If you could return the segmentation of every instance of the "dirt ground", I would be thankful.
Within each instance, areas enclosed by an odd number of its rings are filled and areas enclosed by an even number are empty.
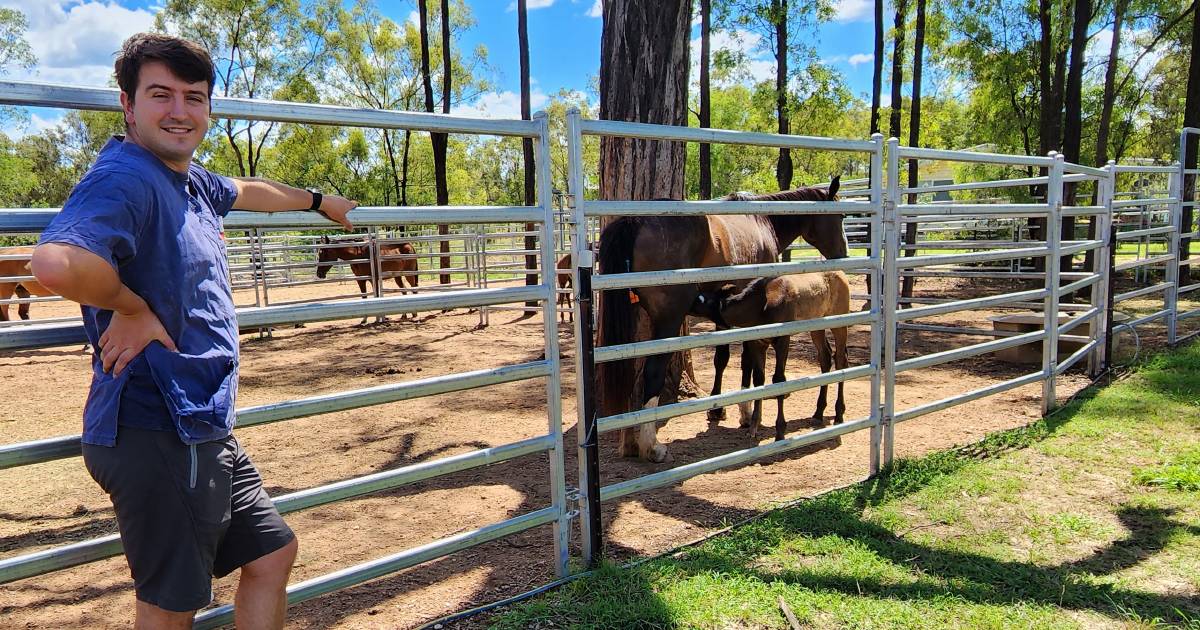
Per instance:
[[[274,496],[302,489],[539,435],[546,431],[545,384],[524,382],[252,427],[237,432]],[[540,317],[521,319],[516,311],[492,311],[488,328],[478,328],[479,314],[457,311],[363,326],[347,321],[276,330],[272,338],[243,335],[240,407],[539,359],[543,335]],[[541,454],[286,516],[301,539],[300,557],[292,584],[549,505],[548,456]],[[857,481],[867,474],[868,443],[866,431],[845,436],[838,448],[808,451],[698,477],[674,487],[638,493],[604,506],[608,555],[617,559],[662,552],[781,502]],[[291,628],[410,628],[446,614],[520,593],[553,579],[549,525],[481,546],[292,607],[288,623]],[[116,531],[110,504],[76,458],[0,471],[0,560]],[[124,559],[117,557],[0,586],[0,615],[6,628],[131,627],[133,594]],[[79,347],[0,354],[0,444],[77,433],[89,375],[89,357]],[[895,452],[900,458],[975,441],[990,432],[1025,424],[1039,416],[1041,385],[1035,384],[898,425]],[[904,409],[1033,371],[985,357],[900,375],[896,408]],[[731,408],[727,421],[712,427],[700,413],[671,420],[658,433],[679,465],[754,445]],[[568,484],[577,479],[574,383],[569,325],[558,327],[564,350],[563,406]],[[615,435],[602,437],[602,476],[606,485],[666,467],[615,457]],[[903,333],[903,356],[916,356],[985,340],[977,337]],[[792,340],[791,377],[816,372],[815,355],[806,336]],[[810,416],[817,392],[808,389],[787,399],[790,433],[802,431],[800,419]],[[864,379],[847,384],[848,420],[867,415],[870,383]],[[972,296],[990,292],[949,281],[922,281],[920,294]],[[861,326],[850,333],[850,365],[869,361],[869,330]],[[1082,372],[1074,371],[1059,379],[1058,396],[1066,399],[1088,383]],[[698,380],[706,389],[712,382],[711,352],[694,354]],[[290,300],[351,290],[348,286],[289,289]],[[231,602],[237,574],[215,582],[216,603]],[[35,317],[72,314],[70,304],[34,304]],[[926,320],[981,325],[988,312]],[[726,371],[725,392],[737,387],[737,368]]]

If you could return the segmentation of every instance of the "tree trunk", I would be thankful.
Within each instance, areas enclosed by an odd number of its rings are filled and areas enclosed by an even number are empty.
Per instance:
[[[926,0],[917,0],[914,42],[912,95],[911,103],[909,133],[909,146],[918,148],[920,141],[921,90],[924,45]],[[918,161],[910,160],[908,164],[908,188],[916,188],[919,184]],[[915,245],[918,239],[918,224],[914,221],[905,224],[905,244]],[[902,293],[904,297],[912,297],[916,277],[908,276],[903,278]],[[913,193],[908,196],[908,204],[917,203],[917,195]],[[916,249],[905,249],[904,256],[916,256]]]
[[[637,0],[608,0],[603,5],[603,25],[601,51],[599,119],[686,126],[691,0],[664,0],[657,2],[641,2]],[[649,200],[657,198],[683,199],[686,152],[683,143],[602,136],[600,144],[599,200]],[[676,353],[668,366],[668,378],[660,397],[660,405],[678,399],[684,355]],[[635,408],[635,400],[642,400],[640,391],[631,391],[625,400],[600,400],[601,413],[609,415]],[[648,319],[643,315],[638,325],[643,338],[649,338]],[[598,307],[603,313],[604,303],[602,292]]]
[[[446,114],[450,112],[452,84],[449,0],[441,0],[442,80],[442,113]],[[447,175],[447,155],[448,135],[443,133],[432,134],[434,164],[435,170],[436,202],[439,207],[449,205]],[[443,238],[440,242],[440,268],[445,269],[450,267],[450,241]],[[438,227],[438,234],[444,236],[449,235],[449,226],[441,223]],[[450,284],[451,278],[447,272],[439,275],[441,284]]]
[[[418,0],[420,40],[421,48],[421,71],[424,94],[425,112],[434,113],[434,101],[430,67],[430,60],[428,26],[428,13],[427,0]],[[431,134],[431,142],[433,149],[435,165],[435,179],[438,168],[439,144],[438,137],[443,134]],[[438,225],[438,234],[444,234],[448,232],[447,225]],[[439,260],[439,267],[447,266],[447,258],[443,255]],[[441,274],[441,283],[448,283],[448,276]],[[440,251],[444,252],[447,243],[443,241]]]
[[[710,45],[711,23],[711,0],[701,0],[701,52],[699,86],[699,127],[708,129],[711,125],[710,96],[710,78],[709,71],[711,51]],[[711,146],[707,143],[699,143],[699,194],[701,199],[712,199],[711,170]]]
[[[891,137],[899,138],[901,133],[901,112],[902,98],[901,91],[903,71],[903,62],[904,30],[907,5],[907,0],[896,0],[895,5],[893,44],[893,61],[891,83],[891,104],[889,133]]]
[[[1192,3],[1193,14],[1192,35],[1189,72],[1186,92],[1183,127],[1200,128],[1200,12],[1195,1]],[[1195,169],[1197,165],[1197,157],[1198,143],[1196,134],[1188,134],[1183,161],[1185,169]],[[1183,188],[1184,200],[1195,200],[1196,176],[1190,175],[1185,178]],[[1182,210],[1183,233],[1188,233],[1192,231],[1194,212],[1194,206],[1185,206]],[[1191,239],[1181,239],[1180,258],[1187,259],[1191,257]],[[1180,267],[1179,281],[1182,285],[1190,283],[1191,266]]]
[[[407,192],[408,184],[409,160],[409,153],[411,137],[411,130],[405,129],[404,146],[402,156],[402,171],[400,187],[400,206],[408,206]]]
[[[1107,62],[1102,101],[1102,108],[1097,137],[1095,164],[1102,168],[1108,163],[1108,142],[1115,97],[1116,72],[1119,59],[1120,40],[1127,0],[1115,0],[1114,9],[1113,35]],[[1084,267],[1086,271],[1094,271],[1096,262],[1095,251],[1088,251],[1085,255]],[[1093,216],[1088,219],[1088,240],[1094,240],[1097,235],[1097,217]],[[1099,186],[1097,186],[1094,197],[1093,205],[1099,202]]]
[[[517,0],[521,103],[521,115],[523,120],[531,120],[531,107],[529,49],[527,26],[527,0]],[[522,138],[524,165],[524,204],[531,207],[535,202],[535,159],[533,149],[533,142],[531,138]],[[525,270],[538,270],[538,256],[534,254],[525,254]],[[524,236],[524,250],[533,251],[537,246],[537,238],[531,234]],[[525,280],[526,285],[538,285],[540,275],[526,271]],[[525,230],[528,234],[536,229],[536,223],[525,223]],[[525,307],[536,307],[538,302],[527,302]]]
[[[776,39],[775,45],[776,69],[776,101],[778,121],[778,134],[785,135],[790,133],[790,123],[788,115],[788,88],[787,84],[788,68],[788,30],[787,15],[788,7],[787,0],[773,0],[772,6]],[[789,148],[780,148],[777,166],[777,183],[780,190],[790,189],[793,175],[793,165]]]
[[[1119,60],[1120,39],[1127,0],[1116,0],[1114,8],[1114,19],[1113,34],[1107,64],[1103,91],[1101,116],[1098,130],[1095,162],[1098,167],[1104,167],[1108,160],[1108,140],[1115,98],[1115,88],[1116,72]]]
[[[870,121],[870,134],[880,133],[880,111],[883,61],[885,52],[884,45],[884,29],[883,25],[884,13],[884,5],[883,0],[875,0],[874,43],[873,77],[872,90],[872,105]]]
[[[1082,78],[1088,27],[1091,17],[1091,0],[1075,0],[1072,41],[1065,99],[1065,120],[1063,140],[1064,159],[1069,162],[1079,164],[1081,160],[1082,122]],[[1062,217],[1061,236],[1063,241],[1074,240],[1075,217]],[[1077,184],[1073,182],[1064,185],[1063,205],[1076,206],[1076,194]],[[1063,256],[1059,265],[1062,271],[1072,271],[1072,256]]]

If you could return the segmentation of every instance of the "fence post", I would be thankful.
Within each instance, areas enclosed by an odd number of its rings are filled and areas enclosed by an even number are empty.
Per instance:
[[[1058,344],[1058,316],[1059,304],[1061,231],[1064,159],[1062,155],[1051,151],[1050,156],[1053,160],[1049,173],[1047,193],[1047,226],[1045,232],[1045,240],[1047,249],[1045,265],[1047,297],[1044,302],[1043,377],[1042,415],[1047,415],[1056,405],[1056,371]]]
[[[1099,310],[1090,327],[1092,338],[1097,340],[1096,350],[1089,357],[1089,374],[1095,378],[1108,366],[1109,333],[1111,310],[1109,304],[1111,296],[1110,283],[1113,271],[1112,243],[1109,233],[1113,225],[1112,218],[1112,202],[1116,184],[1115,161],[1110,161],[1103,167],[1107,176],[1097,181],[1098,190],[1097,205],[1104,209],[1098,216],[1096,238],[1104,243],[1095,252],[1093,269],[1100,277],[1092,287],[1090,304]]]
[[[875,421],[870,430],[869,472],[872,477],[876,476],[880,469],[882,437],[882,420],[884,416],[884,408],[882,402],[883,376],[883,342],[884,330],[882,290],[883,277],[886,272],[883,250],[883,210],[884,204],[882,179],[884,135],[877,133],[872,135],[871,140],[875,145],[870,157],[870,191],[872,207],[869,226],[871,249],[874,260],[874,269],[869,277],[870,282],[869,291],[870,307],[873,318],[871,328],[871,362],[873,370],[871,385],[871,413]]]
[[[882,245],[883,257],[882,265],[883,289],[882,307],[883,327],[882,367],[884,372],[884,401],[881,417],[883,449],[882,456],[884,467],[890,466],[894,456],[894,433],[893,422],[895,406],[897,332],[898,288],[900,273],[897,261],[899,253],[900,223],[898,216],[899,194],[899,139],[890,137],[888,144],[886,195],[883,201],[883,215],[882,219],[883,241]]]
[[[565,577],[569,572],[569,549],[571,509],[567,498],[565,470],[565,453],[563,436],[561,380],[562,376],[557,317],[555,272],[556,262],[554,241],[555,217],[552,196],[549,141],[550,137],[548,115],[540,110],[532,118],[538,125],[538,135],[534,142],[537,201],[543,212],[536,257],[540,258],[541,268],[539,282],[545,290],[541,301],[546,359],[553,367],[546,385],[549,431],[555,441],[550,456],[550,480],[553,503],[559,515],[553,525],[554,551],[554,563],[557,577]],[[471,256],[464,256],[464,260],[469,260]]]
[[[1167,254],[1173,257],[1167,263],[1164,280],[1168,284],[1164,298],[1164,307],[1167,312],[1166,325],[1168,336],[1168,344],[1172,346],[1176,343],[1177,331],[1178,298],[1180,262],[1180,235],[1185,232],[1181,229],[1182,216],[1183,178],[1182,165],[1177,162],[1175,172],[1169,177],[1168,190],[1168,198],[1176,200],[1170,204],[1169,224],[1173,229],[1167,236]]]
[[[577,396],[577,430],[579,479],[578,502],[582,560],[590,568],[597,564],[601,554],[603,536],[601,514],[599,465],[598,460],[598,433],[596,423],[594,362],[593,305],[591,279],[593,264],[587,220],[582,207],[585,196],[582,156],[581,114],[577,108],[570,108],[567,114],[568,188],[565,200],[569,204],[572,233],[571,245],[574,300],[574,332],[578,350],[576,354]]]

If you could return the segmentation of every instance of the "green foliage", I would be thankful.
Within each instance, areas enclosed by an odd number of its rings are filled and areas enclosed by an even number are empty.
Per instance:
[[[1177,490],[1194,491],[1200,490],[1200,448],[1195,448],[1177,456],[1173,461],[1152,467],[1137,469],[1133,476],[1134,483],[1150,486],[1154,486]]]

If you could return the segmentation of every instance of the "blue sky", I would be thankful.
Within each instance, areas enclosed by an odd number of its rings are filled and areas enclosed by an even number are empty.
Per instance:
[[[8,77],[81,85],[106,85],[110,75],[112,54],[127,35],[151,27],[158,0],[0,0],[0,5],[24,11],[31,25],[28,38],[40,64],[31,72],[11,72]],[[601,21],[598,0],[528,0],[534,109],[561,88],[585,92],[598,71]],[[478,25],[463,36],[469,48],[481,43],[488,48],[490,63],[497,71],[495,92],[482,95],[478,101],[456,109],[458,113],[503,117],[517,115],[519,104],[519,78],[515,0],[468,0]],[[844,73],[855,94],[870,94],[872,20],[870,0],[838,0],[838,17],[820,29],[817,48],[822,59]],[[724,33],[717,36],[714,46],[746,50],[751,61],[750,72],[761,79],[773,76],[773,62],[756,47],[757,36],[751,33]],[[399,22],[415,14],[415,1],[379,0],[380,11]],[[55,123],[61,114],[53,110],[33,110],[34,129]],[[693,64],[698,56],[698,39],[694,43]]]

